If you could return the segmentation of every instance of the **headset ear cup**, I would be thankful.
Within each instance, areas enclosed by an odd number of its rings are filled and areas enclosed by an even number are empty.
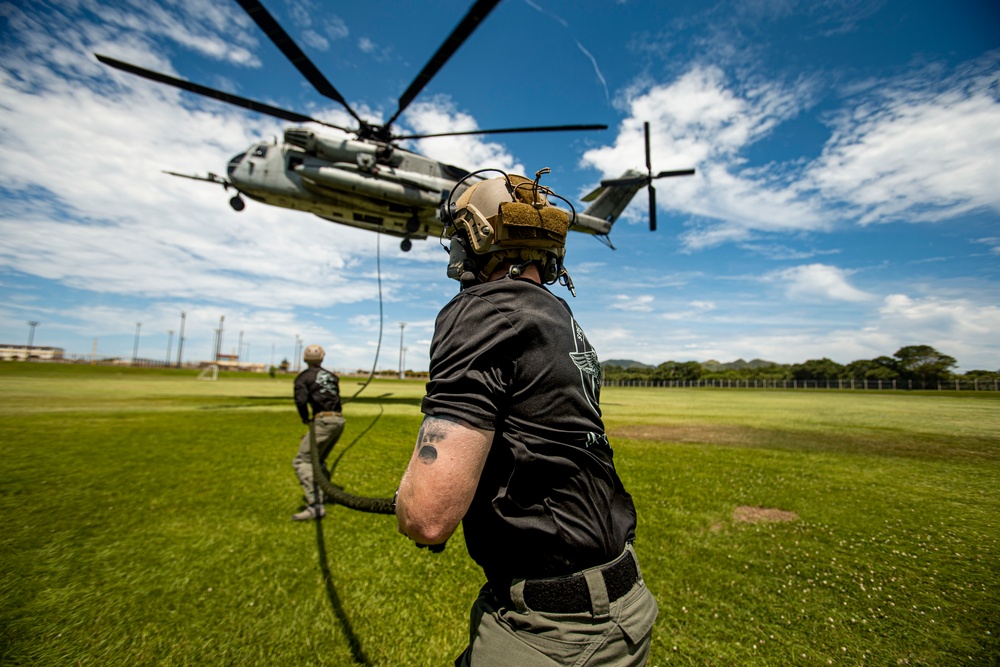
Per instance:
[[[543,275],[543,282],[546,284],[550,284],[555,283],[558,278],[559,270],[559,262],[557,258],[550,255],[545,264]]]

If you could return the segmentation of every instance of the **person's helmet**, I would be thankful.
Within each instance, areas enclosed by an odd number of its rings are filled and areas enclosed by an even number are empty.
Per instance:
[[[304,349],[303,358],[307,363],[312,362],[318,363],[322,362],[325,356],[325,350],[319,345],[313,344],[308,346]]]
[[[449,277],[467,283],[486,280],[500,263],[506,260],[525,262],[537,261],[542,265],[543,282],[550,284],[567,275],[562,265],[567,233],[571,223],[569,214],[549,202],[549,196],[567,201],[537,182],[540,176],[549,172],[547,168],[538,172],[534,181],[521,175],[509,174],[478,182],[467,189],[448,208],[445,235],[452,240],[448,270]]]

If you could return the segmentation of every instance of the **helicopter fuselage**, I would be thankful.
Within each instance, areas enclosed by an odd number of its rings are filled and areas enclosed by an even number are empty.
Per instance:
[[[230,185],[249,198],[270,205],[312,213],[326,220],[408,239],[423,239],[441,235],[443,227],[439,217],[440,208],[455,187],[470,172],[402,149],[375,142],[323,136],[305,128],[293,127],[286,130],[283,143],[257,143],[230,159],[227,170]],[[605,235],[611,226],[608,220],[578,213],[574,230]],[[479,179],[474,176],[456,190],[455,197]],[[244,206],[235,196],[231,202],[238,211]]]
[[[410,250],[412,240],[441,234],[443,227],[439,217],[440,205],[477,181],[465,170],[401,149],[399,141],[445,136],[591,130],[607,130],[607,125],[569,125],[502,128],[403,135],[392,132],[393,124],[500,0],[477,0],[402,95],[396,112],[382,124],[364,120],[312,63],[259,0],[238,0],[241,7],[319,94],[342,105],[356,123],[354,128],[342,127],[299,113],[133,65],[104,55],[94,54],[98,61],[115,69],[255,112],[295,123],[311,123],[341,131],[341,137],[322,136],[305,127],[288,127],[281,143],[257,143],[229,160],[227,179],[212,173],[202,176],[166,171],[171,175],[213,183],[238,190],[229,203],[238,211],[246,207],[242,195],[269,205],[309,212],[332,222],[402,237],[401,249]],[[629,170],[620,179],[604,182],[583,200],[589,204],[584,212],[573,211],[571,230],[596,235],[612,247],[608,238],[611,227],[639,189],[647,186],[650,196],[651,230],[655,227],[654,179],[674,175],[691,175],[693,170],[651,174],[648,122],[645,126],[647,175]]]
[[[252,199],[271,205],[308,212],[330,221],[407,238],[420,239],[441,234],[442,226],[438,218],[438,209],[465,171],[421,156],[367,142],[321,137],[300,128],[290,128],[283,143],[257,143],[230,160],[227,171],[230,182],[239,192]]]

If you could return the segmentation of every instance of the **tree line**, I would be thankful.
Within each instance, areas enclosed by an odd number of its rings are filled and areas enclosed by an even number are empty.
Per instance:
[[[1000,371],[974,370],[959,375],[952,371],[957,365],[956,359],[925,344],[901,347],[891,356],[880,356],[873,359],[859,360],[843,365],[828,358],[814,359],[797,364],[781,364],[760,360],[748,362],[741,360],[725,364],[713,361],[703,363],[694,361],[682,362],[668,361],[656,366],[641,365],[634,362],[622,362],[610,361],[602,364],[605,379],[611,381],[637,380],[691,382],[702,380],[761,381],[827,381],[848,380],[908,383],[914,387],[933,387],[939,382],[960,381],[1000,381]]]

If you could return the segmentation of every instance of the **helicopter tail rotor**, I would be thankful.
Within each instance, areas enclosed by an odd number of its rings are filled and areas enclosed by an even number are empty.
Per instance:
[[[650,182],[647,187],[649,196],[649,216],[650,214],[649,225],[650,231],[656,231],[656,204],[655,189]]]
[[[644,122],[643,126],[644,130],[645,160],[647,172],[645,176],[616,179],[602,180],[601,186],[606,187],[614,185],[645,185],[648,191],[649,201],[650,231],[656,231],[656,191],[651,182],[659,178],[695,175],[696,169],[689,169],[662,171],[653,176],[651,157],[649,122]]]

